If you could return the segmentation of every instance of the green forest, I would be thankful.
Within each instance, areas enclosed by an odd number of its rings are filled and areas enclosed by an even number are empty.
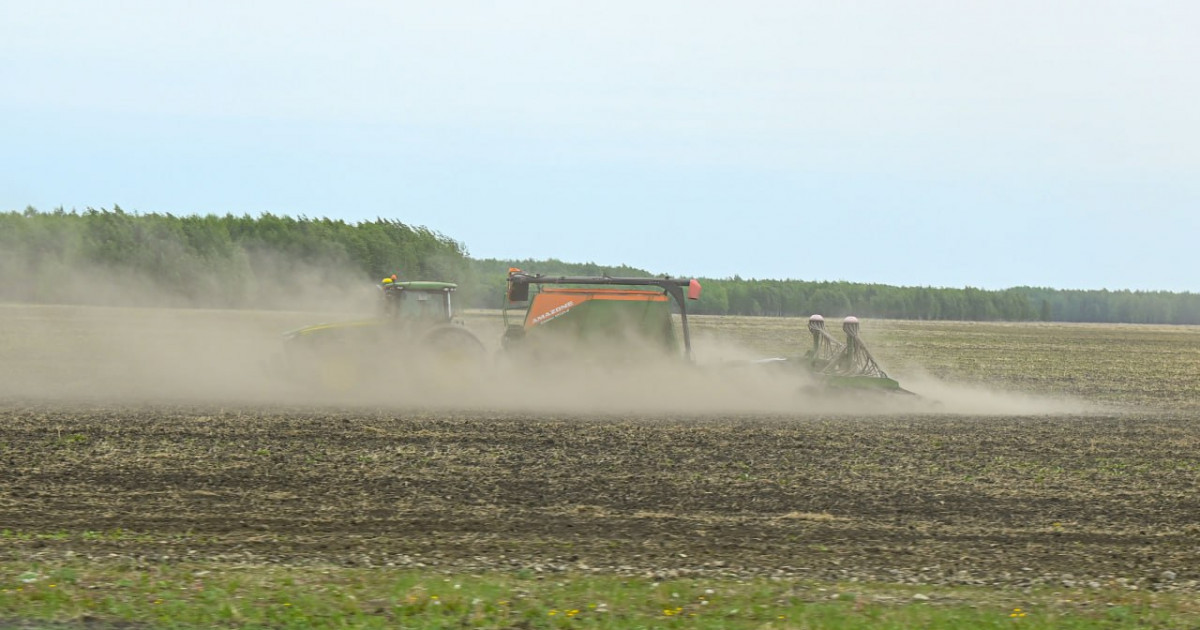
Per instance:
[[[500,308],[507,268],[514,266],[531,272],[561,275],[651,276],[649,271],[628,267],[545,260],[471,259],[466,245],[431,229],[386,219],[353,223],[333,219],[265,215],[184,216],[130,213],[116,206],[111,209],[41,212],[32,208],[0,214],[0,300],[12,302],[101,303],[106,287],[88,281],[118,275],[154,289],[155,300],[232,308],[264,307],[263,295],[281,295],[305,285],[319,286],[369,284],[395,272],[403,279],[446,280],[460,284],[459,304],[477,308]],[[704,297],[690,307],[695,313],[805,317],[814,314],[905,319],[1200,324],[1200,294],[1117,290],[1067,290],[1031,287],[990,290],[971,288],[904,287],[836,281],[742,279],[738,278],[702,279]]]

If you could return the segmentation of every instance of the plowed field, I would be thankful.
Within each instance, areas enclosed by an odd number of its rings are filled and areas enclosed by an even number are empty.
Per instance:
[[[70,374],[75,385],[55,395],[48,387],[8,388],[0,408],[0,558],[127,557],[145,560],[424,567],[440,570],[571,571],[661,575],[782,575],[822,579],[920,583],[1126,585],[1160,589],[1197,589],[1200,577],[1200,406],[1194,393],[1200,380],[1200,331],[1184,328],[867,323],[864,333],[886,364],[925,368],[946,392],[977,393],[989,381],[1000,398],[1018,391],[1074,397],[1075,412],[988,413],[987,397],[971,415],[933,406],[926,412],[739,414],[660,410],[643,414],[550,409],[532,412],[394,404],[292,404],[288,401],[143,396],[103,397],[86,380],[96,356],[74,356],[46,328],[52,317],[41,311],[36,337],[16,315],[30,310],[8,307],[6,372],[34,383],[34,372]],[[703,333],[768,346],[772,326],[794,326],[790,320],[701,320]],[[245,315],[217,312],[193,317],[235,320]],[[169,335],[152,327],[134,327],[140,335]],[[101,335],[94,323],[78,335]]]

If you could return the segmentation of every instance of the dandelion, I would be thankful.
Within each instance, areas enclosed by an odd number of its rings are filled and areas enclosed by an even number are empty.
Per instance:
[[[1020,608],[1014,608],[1012,613],[1008,616],[1011,618],[1022,618],[1026,616],[1026,613]]]
[[[579,614],[580,610],[576,609],[572,609],[567,611],[566,612],[567,617],[573,617]]]
[[[548,616],[555,616],[560,612],[556,609],[550,609],[552,610],[548,611]]]

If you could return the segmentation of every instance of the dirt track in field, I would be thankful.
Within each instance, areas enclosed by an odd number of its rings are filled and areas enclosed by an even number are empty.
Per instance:
[[[1108,584],[1121,579],[1144,588],[1196,589],[1200,574],[1200,429],[1189,415],[1166,412],[1091,416],[993,417],[920,416],[855,418],[840,416],[678,417],[596,417],[346,409],[73,405],[9,402],[0,410],[0,528],[11,530],[0,542],[4,558],[56,557],[71,554],[152,562],[183,558],[228,562],[429,567],[439,570],[595,571],[660,575],[783,575],[824,579],[1022,585],[1039,583]]]

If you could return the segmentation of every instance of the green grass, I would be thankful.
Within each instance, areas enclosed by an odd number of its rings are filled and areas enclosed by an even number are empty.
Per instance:
[[[572,574],[529,574],[442,575],[437,573],[356,568],[243,567],[208,563],[144,563],[130,558],[41,564],[0,563],[0,622],[90,624],[137,623],[153,628],[869,628],[1191,628],[1200,623],[1200,606],[1193,596],[1125,590],[1114,585],[1098,589],[1006,591],[973,587],[938,587],[691,578],[656,582],[650,579]]]

